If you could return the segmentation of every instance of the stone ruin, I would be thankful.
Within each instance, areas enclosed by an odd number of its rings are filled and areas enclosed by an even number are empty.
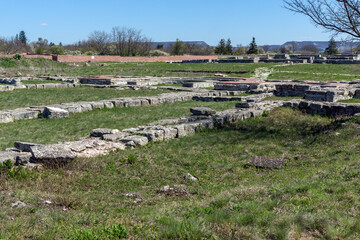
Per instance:
[[[360,104],[338,103],[339,100],[355,98],[360,98],[360,82],[327,82],[305,81],[266,81],[258,79],[210,78],[197,79],[214,85],[216,90],[163,87],[177,90],[177,92],[166,93],[151,97],[116,98],[90,102],[78,102],[58,104],[46,106],[34,106],[26,108],[12,109],[0,111],[0,123],[6,123],[21,119],[31,119],[39,117],[54,118],[63,118],[73,114],[96,109],[120,107],[131,107],[157,105],[169,102],[175,102],[192,100],[197,101],[234,101],[234,108],[219,112],[206,108],[194,108],[190,110],[193,115],[171,119],[166,119],[129,129],[93,129],[90,135],[75,141],[44,145],[19,141],[14,143],[14,147],[0,152],[0,164],[8,160],[15,164],[30,167],[45,165],[60,166],[78,157],[92,157],[107,154],[111,151],[124,149],[128,147],[133,148],[146,145],[150,142],[162,141],[191,135],[204,129],[221,128],[252,117],[258,117],[280,106],[302,109],[300,110],[312,114],[337,117],[352,116],[360,114]],[[252,159],[252,164],[260,166],[268,165],[273,167],[280,166],[283,162],[273,159],[269,161],[262,159]],[[113,86],[114,82],[110,79],[101,78],[91,78],[93,82],[89,85],[108,86]],[[273,100],[263,100],[272,96],[298,97],[299,99],[289,101]],[[161,82],[160,78],[145,78],[136,80],[143,83],[148,81]],[[165,78],[164,81],[190,81],[195,79],[173,79]],[[240,96],[241,92],[251,94],[246,96]],[[128,86],[128,80],[135,81],[133,77],[125,81]]]

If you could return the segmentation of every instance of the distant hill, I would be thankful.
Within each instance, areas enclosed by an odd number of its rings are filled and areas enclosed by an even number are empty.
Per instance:
[[[313,45],[317,47],[320,52],[324,52],[327,47],[328,47],[329,43],[328,41],[294,41],[295,42],[297,46],[297,50],[301,50],[302,47],[308,45]],[[360,46],[360,42],[337,42],[337,46],[339,50],[339,51],[344,53],[346,52],[350,52],[350,49],[355,47]],[[274,50],[279,48],[282,47],[287,47],[292,46],[293,41],[289,41],[281,45],[268,45],[270,48],[270,50]]]
[[[153,42],[151,43],[151,47],[152,49],[156,49],[158,45],[163,45],[163,49],[167,49],[171,48],[171,46],[176,42],[174,41],[168,41],[164,42]],[[207,47],[209,46],[206,42],[202,41],[183,41],[184,44],[197,45],[203,47]]]

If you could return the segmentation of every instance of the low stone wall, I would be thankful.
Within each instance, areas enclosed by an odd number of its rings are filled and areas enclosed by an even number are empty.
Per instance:
[[[17,120],[26,120],[40,117],[57,118],[68,117],[70,113],[78,113],[98,109],[120,107],[133,107],[140,106],[157,105],[168,102],[172,102],[187,101],[191,100],[195,97],[220,96],[227,96],[234,95],[234,92],[230,92],[222,91],[224,92],[212,91],[201,91],[197,92],[188,92],[166,93],[151,97],[123,98],[116,98],[98,101],[84,102],[79,102],[56,104],[45,106],[33,106],[25,108],[21,108],[10,110],[6,110],[0,111],[0,123],[8,123]],[[45,111],[47,115],[43,115]]]
[[[284,106],[295,108],[297,108],[306,112],[310,114],[315,115],[338,117],[353,116],[356,114],[360,113],[360,104],[340,103],[326,103],[306,101],[294,100],[290,101],[284,102]]]
[[[191,135],[204,129],[222,128],[224,126],[233,124],[239,121],[262,115],[266,109],[268,111],[278,106],[279,103],[268,102],[246,109],[231,109],[216,113],[213,109],[201,108],[191,109],[193,115],[186,117],[171,119],[166,119],[135,128],[119,130],[117,129],[93,129],[88,137],[78,141],[57,143],[57,144],[42,145],[34,143],[18,142],[14,142],[14,147],[0,153],[0,164],[8,160],[18,165],[24,165],[30,167],[39,164],[49,165],[54,167],[61,166],[71,161],[77,157],[93,157],[107,154],[111,151],[116,150],[124,150],[126,146],[131,148],[139,146],[144,146],[150,142],[154,142],[173,139]]]

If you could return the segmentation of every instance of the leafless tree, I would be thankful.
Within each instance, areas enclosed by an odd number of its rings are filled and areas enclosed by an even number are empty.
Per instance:
[[[88,40],[90,44],[100,55],[104,55],[109,53],[109,46],[111,38],[109,34],[107,32],[103,31],[93,31],[89,36],[89,40]]]
[[[111,40],[115,47],[115,51],[117,55],[125,56],[148,55],[150,50],[151,45],[150,40],[145,36],[140,31],[133,28],[126,28],[114,27],[111,32]]]
[[[315,25],[320,26],[329,31],[335,35],[340,34],[346,34],[354,38],[360,38],[360,0],[284,0],[285,7],[291,11],[302,14],[308,16]]]
[[[5,54],[10,54],[17,53],[21,52],[23,46],[20,43],[17,38],[13,37],[9,38],[0,38],[0,52],[4,53]]]
[[[264,49],[265,53],[268,53],[270,49],[270,46],[268,45],[264,45],[262,48]]]

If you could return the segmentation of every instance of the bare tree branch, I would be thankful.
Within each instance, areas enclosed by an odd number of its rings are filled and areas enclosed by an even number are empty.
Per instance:
[[[360,0],[284,0],[284,7],[289,10],[293,12],[302,14],[310,18],[313,23],[318,26],[322,27],[335,35],[340,34],[346,34],[354,38],[360,38]]]

